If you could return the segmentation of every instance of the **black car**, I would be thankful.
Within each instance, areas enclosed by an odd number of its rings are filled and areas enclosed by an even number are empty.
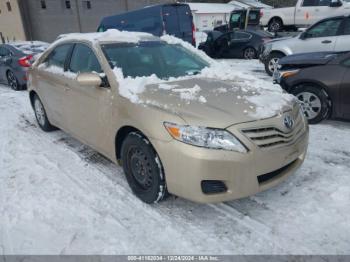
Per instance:
[[[218,31],[210,31],[206,34],[208,35],[206,42],[201,43],[198,48],[204,51],[210,56],[214,58],[238,58],[253,59],[258,57],[258,52],[259,48],[263,43],[272,39],[272,35],[270,33],[260,30],[238,30],[225,33],[222,33]]]
[[[333,118],[350,120],[350,52],[319,52],[315,53],[307,53],[288,56],[279,60],[279,67],[278,71],[274,73],[274,81],[280,84],[283,89],[290,93],[295,95],[301,102],[302,109],[311,124],[315,124],[327,118]]]

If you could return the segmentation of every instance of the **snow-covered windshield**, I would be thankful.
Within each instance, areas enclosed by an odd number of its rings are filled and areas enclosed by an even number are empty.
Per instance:
[[[106,44],[102,45],[103,51],[112,68],[116,67],[122,69],[124,77],[133,77],[131,78],[155,75],[161,79],[167,79],[173,77],[179,77],[198,74],[205,68],[209,66],[209,64],[197,55],[193,53],[189,50],[178,44],[168,44],[164,42],[150,42],[130,43],[120,43]]]

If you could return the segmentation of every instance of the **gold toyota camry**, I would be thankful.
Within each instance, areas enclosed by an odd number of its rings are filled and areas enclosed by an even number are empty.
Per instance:
[[[170,193],[196,202],[207,203],[226,201],[248,196],[275,186],[297,170],[304,161],[308,143],[308,125],[295,98],[272,85],[268,87],[253,76],[246,76],[241,72],[234,72],[223,64],[215,62],[186,43],[169,36],[159,38],[143,33],[131,33],[109,30],[103,33],[70,34],[59,37],[37,60],[29,71],[28,85],[30,100],[39,126],[46,132],[59,128],[83,142],[123,167],[126,178],[134,194],[146,203],[154,203],[163,199]]]

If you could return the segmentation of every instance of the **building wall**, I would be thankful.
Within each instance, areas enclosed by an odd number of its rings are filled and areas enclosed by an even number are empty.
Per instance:
[[[20,0],[22,15],[24,17],[25,23],[25,29],[28,40],[38,40],[50,42],[56,39],[58,35],[66,33],[77,32],[95,32],[100,22],[103,17],[120,13],[135,9],[141,8],[148,5],[159,3],[174,2],[173,0],[67,0],[70,4],[70,10],[66,5],[66,0],[44,0],[46,8],[43,8],[41,0]],[[90,3],[89,9],[87,2]]]
[[[17,0],[0,0],[0,43],[5,42],[17,40],[25,40],[26,38],[18,5]],[[8,4],[9,2],[10,12],[8,9]]]

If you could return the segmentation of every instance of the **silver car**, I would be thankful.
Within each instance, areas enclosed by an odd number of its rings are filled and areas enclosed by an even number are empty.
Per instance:
[[[288,55],[300,53],[334,51],[349,51],[350,49],[349,45],[350,41],[350,16],[341,16],[339,17],[328,18],[320,21],[312,26],[304,32],[294,37],[276,39],[268,42],[264,45],[261,51],[260,60],[264,63],[266,72],[271,76],[272,76],[280,58]]]

